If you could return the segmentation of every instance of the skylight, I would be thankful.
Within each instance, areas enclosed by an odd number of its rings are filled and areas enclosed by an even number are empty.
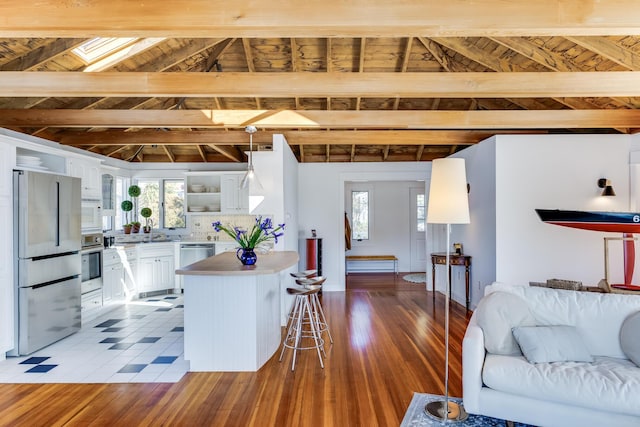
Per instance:
[[[72,52],[80,58],[85,64],[90,65],[116,52],[137,41],[139,38],[110,38],[96,37],[84,43],[78,47],[73,49]]]

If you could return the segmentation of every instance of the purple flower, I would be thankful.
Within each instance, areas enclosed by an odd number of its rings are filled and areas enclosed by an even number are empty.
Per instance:
[[[220,221],[215,221],[217,222],[212,223],[212,225],[214,228],[216,232],[217,232],[221,231],[222,227],[222,225]]]
[[[273,228],[272,221],[270,218],[266,218],[260,225],[260,228],[265,231],[269,230]]]

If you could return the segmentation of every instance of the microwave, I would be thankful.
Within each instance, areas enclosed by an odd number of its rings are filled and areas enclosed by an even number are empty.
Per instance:
[[[83,199],[81,202],[81,227],[83,231],[90,230],[102,230],[102,216],[101,201],[97,200],[89,200]]]

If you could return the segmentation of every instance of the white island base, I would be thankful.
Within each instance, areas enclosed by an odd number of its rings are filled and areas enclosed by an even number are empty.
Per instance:
[[[224,253],[193,264],[176,272],[184,276],[184,358],[190,362],[190,371],[257,371],[272,357],[279,347],[281,339],[280,296],[281,282],[285,280],[286,269],[298,263],[298,255],[294,252],[275,252],[260,256],[254,269],[243,267],[236,258],[234,253]]]

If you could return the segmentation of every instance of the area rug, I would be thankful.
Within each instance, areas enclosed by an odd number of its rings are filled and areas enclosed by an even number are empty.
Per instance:
[[[426,273],[412,273],[414,274],[410,274],[403,276],[403,280],[414,283],[426,283]]]
[[[424,407],[429,402],[444,399],[444,396],[430,394],[414,393],[412,400],[406,412],[400,427],[426,427],[448,425],[453,425],[463,427],[505,427],[505,421],[500,419],[470,414],[466,421],[453,424],[444,422],[440,420],[436,420],[431,418],[424,413]],[[529,425],[515,422],[513,426],[520,427],[535,427]],[[461,398],[450,398],[451,401],[461,403]]]

